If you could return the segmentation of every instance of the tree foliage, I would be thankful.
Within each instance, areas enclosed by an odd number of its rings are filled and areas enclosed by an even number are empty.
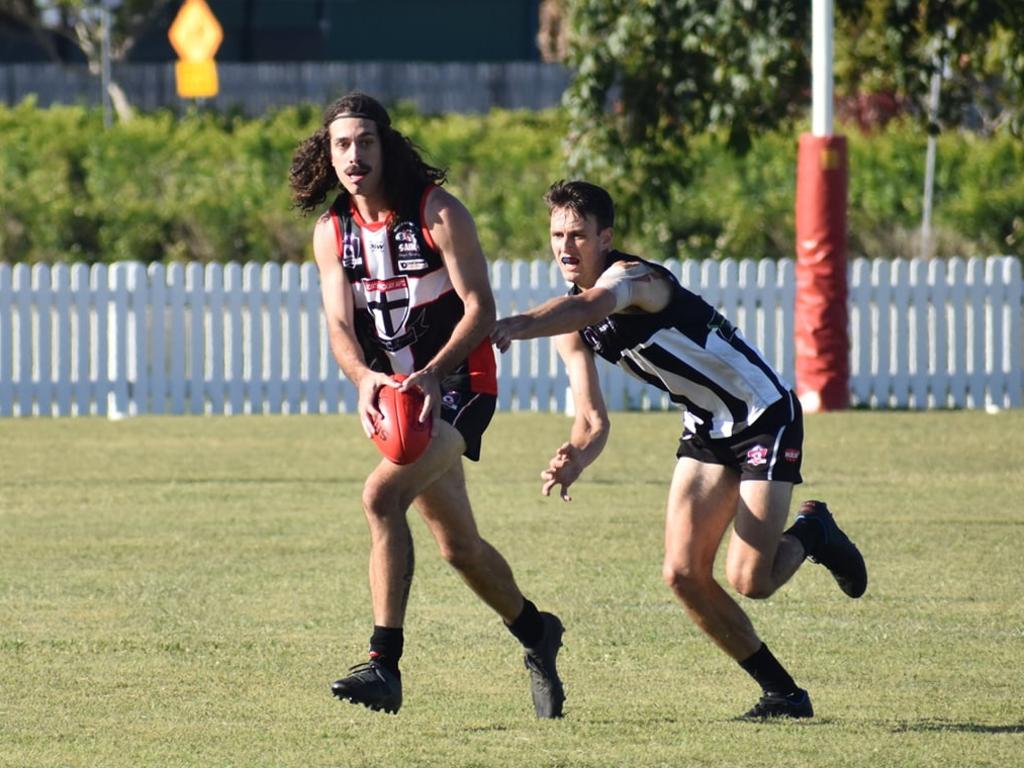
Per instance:
[[[1024,4],[1017,0],[856,0],[844,3],[843,12],[837,16],[836,61],[837,91],[847,99],[882,94],[923,120],[928,118],[927,102],[932,75],[938,72],[942,77],[940,117],[945,124],[970,127],[989,133],[1005,125],[1018,134],[1024,129]]]
[[[570,23],[568,64],[576,73],[566,98],[571,123],[566,146],[569,171],[611,187],[629,226],[662,212],[671,190],[689,184],[693,170],[689,150],[696,136],[710,135],[741,155],[749,148],[752,136],[810,115],[811,4],[805,0],[577,0],[568,5]],[[946,67],[942,101],[944,115],[961,122],[968,106],[976,122],[990,129],[1006,123],[1019,130],[1024,116],[1024,4],[1019,0],[836,0],[837,93],[847,99],[881,94],[891,100],[892,112],[907,111],[925,121],[929,82],[936,69]]]
[[[65,63],[54,40],[65,39],[81,51],[92,74],[99,76],[101,72],[101,60],[104,10],[109,12],[110,21],[109,40],[111,61],[120,61],[125,59],[139,37],[157,15],[172,0],[0,0],[0,22],[14,23],[29,30],[39,45],[54,62]],[[109,91],[113,103],[120,117],[125,120],[132,112],[122,89],[112,80]]]
[[[638,209],[664,198],[671,183],[686,183],[690,170],[686,150],[694,138],[709,131],[721,135],[732,149],[742,152],[749,148],[752,134],[794,117],[809,83],[809,64],[804,43],[809,34],[809,4],[800,1],[758,2],[739,0],[580,0],[570,7],[569,66],[577,73],[566,97],[571,123],[567,146],[569,170],[613,187],[624,214],[643,212]]]

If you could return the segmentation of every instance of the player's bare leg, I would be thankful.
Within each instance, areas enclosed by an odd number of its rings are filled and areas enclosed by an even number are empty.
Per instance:
[[[469,502],[461,458],[417,497],[415,503],[437,542],[443,558],[457,570],[470,588],[497,613],[525,648],[524,662],[530,672],[531,692],[537,716],[541,718],[561,718],[565,694],[557,669],[556,660],[563,632],[561,621],[552,614],[539,612],[531,601],[526,600],[516,583],[512,571],[504,557],[489,543],[480,536]],[[446,424],[440,424],[442,432],[450,432],[463,442],[457,431]]]
[[[462,441],[442,432],[414,464],[400,466],[383,460],[369,476],[364,486],[363,504],[371,534],[371,549],[369,561],[369,577],[375,629],[370,641],[370,661],[351,668],[349,675],[332,683],[332,691],[337,697],[378,710],[397,712],[402,702],[401,677],[398,666],[404,643],[403,625],[414,569],[413,543],[406,516],[409,505],[422,490],[435,482],[453,464],[461,465]]]
[[[524,599],[515,581],[510,567],[500,553],[479,535],[467,493],[461,461],[455,461],[447,471],[417,497],[415,504],[437,542],[442,556],[462,577],[470,588],[508,623],[514,621],[522,609]]]
[[[704,464],[684,457],[677,463],[670,490],[666,519],[666,534],[663,576],[695,623],[725,652],[762,686],[763,698],[745,716],[757,718],[772,716],[807,717],[813,713],[806,691],[799,689],[785,670],[761,641],[744,610],[713,578],[714,560],[725,531],[741,505],[747,510],[748,501],[742,498],[738,474],[722,465]],[[774,550],[771,561],[774,566]]]
[[[770,481],[748,480],[740,483],[740,496],[727,555],[726,572],[729,582],[737,592],[749,598],[762,599],[769,597],[792,577],[802,564],[805,556],[804,548],[798,540],[782,533],[789,514],[793,487],[791,483]]]
[[[720,542],[734,516],[739,498],[739,483],[735,473],[720,465],[703,464],[684,457],[677,464],[670,489],[666,521],[663,576],[694,622],[725,652],[738,661],[757,651],[761,643],[749,619],[737,603],[714,579],[713,569]]]
[[[435,437],[419,460],[410,465],[397,465],[383,459],[368,477],[364,487],[362,500],[371,535],[371,546],[369,571],[374,623],[382,626],[399,627],[403,624],[413,573],[413,544],[406,517],[408,508],[422,491],[433,484],[454,466],[461,466],[462,437],[450,427]]]

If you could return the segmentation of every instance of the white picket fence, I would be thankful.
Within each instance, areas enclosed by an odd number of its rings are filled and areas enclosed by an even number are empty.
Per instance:
[[[357,396],[330,356],[321,315],[317,273],[312,264],[120,264],[110,265],[0,265],[0,416],[75,415],[321,413],[352,412]],[[1021,264],[1012,257],[940,261],[856,260],[850,266],[851,398],[854,405],[907,408],[962,407],[1018,407],[1021,403]],[[793,313],[795,282],[793,261],[667,262],[682,281],[721,309],[791,382],[794,368]],[[550,339],[519,342],[499,360],[500,410],[565,411],[567,381]],[[545,262],[498,262],[492,265],[492,280],[500,317],[533,305],[566,290],[555,265]],[[599,364],[608,406],[614,410],[668,408],[667,399],[614,367]]]

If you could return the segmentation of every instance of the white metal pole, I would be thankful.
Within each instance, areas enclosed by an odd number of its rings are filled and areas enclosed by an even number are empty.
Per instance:
[[[932,76],[930,84],[929,113],[929,133],[927,141],[925,174],[923,196],[920,257],[925,258],[931,257],[931,229],[937,141],[934,127],[937,123],[940,99],[941,79],[941,71],[937,70]]]
[[[101,17],[101,81],[104,127],[110,127],[112,123],[112,111],[110,95],[111,72],[110,53],[110,29],[111,15],[107,0],[103,0],[100,11]]]
[[[813,0],[812,5],[812,135],[817,136],[831,136],[833,129],[833,0]]]

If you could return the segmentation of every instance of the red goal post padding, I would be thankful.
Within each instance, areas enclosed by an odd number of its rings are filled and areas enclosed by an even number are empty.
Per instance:
[[[799,143],[796,198],[796,238],[795,367],[797,393],[805,410],[814,411],[843,409],[849,406],[849,349],[846,270],[847,223],[846,218],[848,169],[845,137],[839,136],[817,136],[802,133]]]

